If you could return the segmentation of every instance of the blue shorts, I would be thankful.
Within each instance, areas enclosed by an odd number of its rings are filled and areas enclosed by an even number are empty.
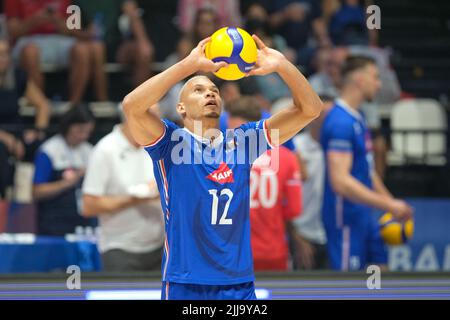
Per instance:
[[[371,264],[387,264],[388,260],[387,253],[387,248],[380,234],[379,228],[379,224],[371,214],[361,213],[357,219],[348,219],[343,226],[339,228],[332,224],[324,223],[327,237],[327,243],[330,265],[331,269],[344,271],[355,270],[361,270]]]
[[[231,285],[209,285],[187,284],[170,282],[166,282],[162,281],[161,300],[256,300],[255,290],[253,282]]]

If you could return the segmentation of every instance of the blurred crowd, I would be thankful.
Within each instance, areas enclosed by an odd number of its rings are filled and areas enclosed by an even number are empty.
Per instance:
[[[378,30],[369,30],[366,25],[366,7],[373,3],[369,0],[189,0],[169,1],[177,11],[168,26],[161,25],[160,30],[150,30],[144,3],[128,0],[3,0],[4,31],[0,42],[0,197],[5,201],[14,201],[15,166],[20,162],[34,163],[32,196],[37,210],[37,234],[60,236],[75,232],[77,226],[100,226],[99,245],[106,270],[139,270],[158,269],[163,241],[163,221],[150,161],[144,151],[133,142],[124,120],[94,147],[88,140],[95,129],[96,118],[85,102],[86,90],[91,84],[95,101],[109,101],[108,76],[105,65],[109,63],[119,63],[125,71],[126,80],[132,89],[160,70],[164,69],[186,57],[198,42],[223,26],[237,26],[259,36],[267,45],[280,51],[299,68],[322,99],[327,109],[339,95],[341,84],[341,68],[350,55],[364,55],[374,59],[380,71],[381,88],[373,101],[364,105],[362,110],[372,134],[376,170],[380,177],[384,177],[386,165],[386,139],[381,129],[379,105],[395,103],[400,97],[401,90],[394,71],[390,68],[389,52],[378,46]],[[322,116],[291,141],[286,150],[295,161],[293,172],[299,171],[298,197],[285,207],[294,211],[279,218],[282,245],[274,258],[284,260],[281,264],[254,264],[259,270],[318,269],[328,268],[325,235],[320,216],[322,201],[325,160],[319,141]],[[277,74],[228,82],[213,78],[219,87],[224,103],[224,114],[221,119],[221,128],[235,127],[237,118],[251,119],[255,114],[242,116],[243,106],[255,105],[260,119],[290,104],[290,91]],[[58,133],[51,135],[49,130],[53,102],[46,95],[45,66],[67,69],[67,95],[71,108],[59,121]],[[160,116],[180,123],[175,107],[183,83],[178,83],[155,107]],[[66,25],[67,9],[72,3],[81,7],[81,29],[69,30]],[[32,124],[26,123],[19,111],[21,99],[26,99],[26,104],[35,108],[35,118]],[[177,38],[164,37],[165,33],[170,34],[171,27],[177,29]],[[172,53],[163,55],[159,48],[174,48]],[[159,33],[158,39],[151,38],[154,33]]]

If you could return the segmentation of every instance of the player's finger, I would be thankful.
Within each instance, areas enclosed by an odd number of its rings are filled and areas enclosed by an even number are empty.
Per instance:
[[[216,70],[218,70],[223,67],[227,67],[228,65],[229,64],[224,61],[222,61],[220,62],[214,63],[216,67]]]
[[[208,37],[202,40],[198,43],[198,47],[203,49],[206,45],[211,39],[211,37]]]
[[[259,49],[263,49],[267,47],[266,46],[264,43],[257,35],[253,34],[252,37],[255,41]]]
[[[263,70],[260,68],[256,68],[252,69],[249,73],[248,71],[247,76],[254,76],[261,75],[263,74]]]

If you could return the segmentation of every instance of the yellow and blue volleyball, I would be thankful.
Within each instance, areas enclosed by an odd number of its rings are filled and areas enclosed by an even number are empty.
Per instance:
[[[206,57],[214,62],[219,62],[224,61],[228,63],[228,67],[222,67],[217,72],[213,73],[218,77],[225,80],[237,80],[243,78],[255,65],[257,58],[257,47],[255,41],[248,32],[240,28],[228,27],[223,27],[212,34],[211,41],[206,45],[205,52]]]
[[[379,220],[380,230],[380,234],[386,244],[391,245],[399,245],[407,243],[413,236],[414,230],[414,220],[410,219],[404,222],[400,222],[395,219],[392,214],[388,212],[381,216]]]

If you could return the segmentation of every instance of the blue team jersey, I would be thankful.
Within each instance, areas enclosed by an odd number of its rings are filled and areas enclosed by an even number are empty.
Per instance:
[[[268,149],[270,138],[264,128],[265,122],[261,121],[248,123],[225,134],[221,133],[212,143],[167,120],[163,120],[165,127],[163,135],[153,144],[145,148],[154,162],[154,170],[161,198],[161,202],[165,218],[166,235],[162,267],[163,281],[181,283],[212,285],[221,285],[236,284],[254,281],[253,264],[250,241],[249,198],[249,185],[251,164],[257,157]],[[257,135],[256,141],[252,133]]]
[[[361,114],[347,106],[343,101],[338,99],[333,107],[325,117],[321,131],[321,143],[325,154],[330,151],[347,152],[352,154],[352,162],[351,175],[368,188],[372,188],[371,176],[373,169],[373,163],[372,144],[369,130]],[[371,212],[371,208],[365,205],[351,202],[336,195],[331,186],[329,176],[328,168],[327,167],[324,190],[323,215],[324,224],[336,227],[342,227],[343,224],[349,223],[354,219],[358,219],[362,214]]]

